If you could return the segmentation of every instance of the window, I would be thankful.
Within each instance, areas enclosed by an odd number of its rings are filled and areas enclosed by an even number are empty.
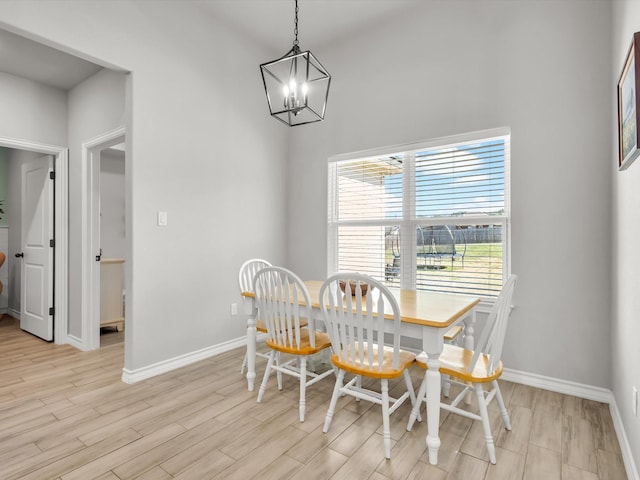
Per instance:
[[[391,285],[407,289],[417,289],[468,294],[490,298],[498,295],[508,271],[509,233],[509,133],[505,128],[415,144],[331,158],[329,163],[328,228],[329,271],[356,271],[370,275]]]

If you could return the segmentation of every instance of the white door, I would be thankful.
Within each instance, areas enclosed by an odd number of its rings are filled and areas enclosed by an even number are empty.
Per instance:
[[[53,167],[53,158],[49,155],[23,163],[22,168],[22,200],[21,231],[22,237],[21,302],[20,323],[22,329],[48,341],[53,340],[53,247],[50,243],[53,239],[53,182],[50,177]]]

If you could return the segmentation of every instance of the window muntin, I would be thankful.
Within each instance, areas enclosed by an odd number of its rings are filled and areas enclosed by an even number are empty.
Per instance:
[[[458,143],[455,138],[388,153],[332,161],[329,165],[329,271],[358,271],[403,288],[462,293],[492,298],[498,294],[508,270],[508,209],[509,134],[472,136]]]

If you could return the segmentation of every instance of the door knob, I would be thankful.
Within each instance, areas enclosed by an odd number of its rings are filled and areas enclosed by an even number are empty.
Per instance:
[[[24,255],[21,251],[20,253],[16,253],[15,256],[17,258],[24,257]]]

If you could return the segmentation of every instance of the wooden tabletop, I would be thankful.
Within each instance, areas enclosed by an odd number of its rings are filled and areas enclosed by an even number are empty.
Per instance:
[[[425,291],[403,290],[390,288],[400,307],[401,321],[413,324],[443,328],[450,325],[474,308],[481,301],[478,297],[456,294],[437,293]],[[323,281],[304,281],[309,293],[313,309],[320,309],[319,292]],[[251,298],[255,295],[251,292],[242,292],[243,296]]]

